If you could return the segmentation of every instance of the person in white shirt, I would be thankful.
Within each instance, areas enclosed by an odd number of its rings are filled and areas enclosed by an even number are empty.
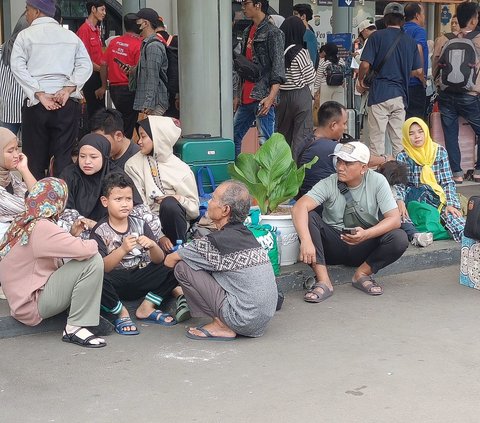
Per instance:
[[[30,159],[30,168],[34,176],[38,179],[45,177],[45,173],[49,166],[51,158],[54,157],[53,175],[58,176],[64,168],[71,163],[71,151],[77,136],[80,110],[79,100],[82,99],[81,89],[92,73],[92,63],[81,40],[72,32],[62,27],[53,17],[55,13],[55,0],[27,0],[25,15],[30,26],[19,33],[13,47],[11,58],[11,68],[14,76],[23,89],[26,99],[22,111],[22,131],[23,151]]]

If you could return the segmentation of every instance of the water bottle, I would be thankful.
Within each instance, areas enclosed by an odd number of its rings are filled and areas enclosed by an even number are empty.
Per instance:
[[[181,240],[176,240],[176,245],[172,248],[172,252],[174,252],[181,248],[182,248],[183,241]]]
[[[278,253],[278,262],[280,266],[281,260],[281,254],[282,240],[281,231],[277,229],[276,232],[277,249]]]

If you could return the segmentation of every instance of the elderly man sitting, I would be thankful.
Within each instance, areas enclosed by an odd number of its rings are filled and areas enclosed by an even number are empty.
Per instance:
[[[208,214],[219,230],[192,242],[166,257],[164,265],[175,268],[175,275],[182,287],[193,317],[212,317],[213,321],[205,325],[187,330],[186,337],[197,340],[217,340],[226,341],[233,340],[237,334],[252,337],[262,336],[275,311],[277,303],[277,289],[274,274],[266,251],[261,247],[252,234],[243,224],[249,212],[250,198],[247,188],[242,183],[235,181],[228,181],[221,184],[214,192],[208,206]]]
[[[333,287],[325,264],[341,264],[358,267],[352,279],[353,286],[371,295],[379,295],[383,293],[382,287],[376,283],[372,275],[400,258],[408,246],[408,240],[405,232],[400,229],[400,214],[388,183],[384,176],[368,169],[370,154],[368,147],[359,142],[351,142],[343,145],[332,155],[336,157],[336,173],[319,182],[295,204],[292,211],[293,221],[301,241],[300,260],[311,265],[314,271],[316,280],[314,287],[305,294],[304,301],[318,303],[333,295]],[[324,206],[322,216],[312,210],[322,204]]]

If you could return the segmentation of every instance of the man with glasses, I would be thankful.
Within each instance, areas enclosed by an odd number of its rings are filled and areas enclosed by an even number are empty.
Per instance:
[[[301,242],[300,260],[312,266],[315,276],[315,285],[303,296],[306,302],[318,303],[333,295],[333,288],[326,265],[336,265],[341,264],[357,268],[352,278],[352,286],[370,295],[381,295],[384,289],[374,281],[373,275],[383,268],[399,259],[408,247],[407,233],[400,229],[400,214],[388,183],[384,176],[368,168],[370,152],[367,146],[359,142],[350,142],[343,145],[332,154],[337,159],[336,173],[320,181],[306,194],[297,201],[292,211],[293,221]],[[324,206],[322,216],[313,211],[320,205]],[[379,219],[380,211],[383,218]]]
[[[251,1],[243,1],[242,6],[245,16],[253,21],[245,30],[242,39],[242,55],[261,69],[259,78],[254,81],[248,80],[239,73],[242,78],[242,83],[237,93],[234,104],[242,103],[235,111],[234,124],[234,140],[236,157],[240,153],[242,139],[252,124],[256,119],[261,145],[271,136],[274,130],[275,120],[275,111],[274,106],[278,101],[278,95],[280,84],[285,82],[284,49],[284,33],[270,23],[266,15],[269,3],[267,0],[255,0]]]

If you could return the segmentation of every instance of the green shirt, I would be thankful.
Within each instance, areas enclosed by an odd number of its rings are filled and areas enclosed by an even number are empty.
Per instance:
[[[365,174],[361,184],[354,188],[349,188],[353,198],[365,211],[374,216],[378,216],[379,211],[384,214],[398,207],[397,206],[390,187],[384,176],[372,170],[368,170]],[[324,206],[322,217],[325,223],[338,229],[344,228],[343,217],[346,204],[345,197],[341,193],[337,186],[338,178],[337,174],[334,174],[318,182],[306,195],[312,198],[315,202]]]

